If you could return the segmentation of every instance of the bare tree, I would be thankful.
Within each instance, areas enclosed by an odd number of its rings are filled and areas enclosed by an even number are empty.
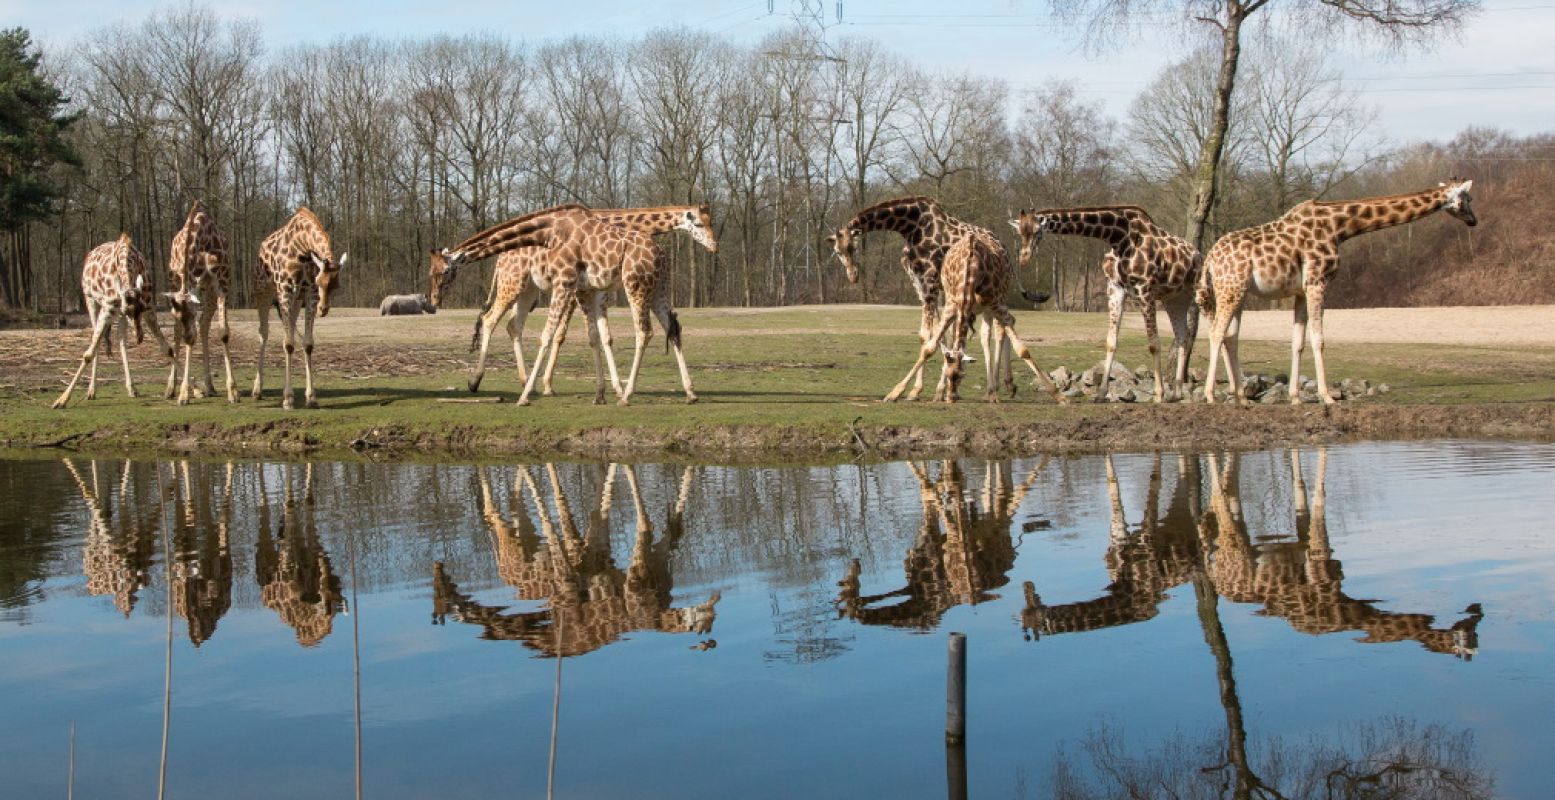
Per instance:
[[[1053,6],[1062,16],[1086,22],[1091,42],[1099,44],[1126,31],[1146,16],[1181,13],[1185,21],[1203,23],[1213,28],[1219,39],[1219,65],[1215,81],[1210,126],[1203,140],[1194,177],[1192,206],[1186,238],[1203,249],[1207,222],[1216,201],[1217,177],[1224,153],[1233,110],[1232,101],[1240,64],[1243,28],[1250,18],[1269,4],[1269,0],[1188,0],[1182,3],[1165,0],[1052,0]],[[1394,48],[1429,42],[1456,31],[1481,7],[1477,0],[1306,0],[1295,8],[1283,7],[1293,20],[1309,32],[1321,30],[1375,40]]]

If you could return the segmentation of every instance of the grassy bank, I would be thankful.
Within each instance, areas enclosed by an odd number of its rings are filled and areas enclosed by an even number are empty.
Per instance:
[[[233,453],[298,452],[416,456],[583,455],[609,457],[672,457],[748,461],[850,457],[861,451],[877,457],[1065,449],[1236,446],[1363,437],[1555,435],[1555,347],[1331,342],[1328,352],[1332,380],[1351,377],[1389,383],[1394,391],[1327,410],[1318,407],[1056,406],[1024,375],[1020,397],[994,406],[981,402],[981,364],[971,365],[960,405],[877,402],[911,363],[915,310],[855,306],[769,310],[684,310],[685,344],[700,402],[687,407],[661,335],[651,342],[632,407],[592,406],[592,364],[580,324],[575,322],[557,375],[556,394],[523,409],[512,405],[519,389],[506,337],[495,338],[482,392],[472,395],[463,388],[475,357],[467,351],[474,313],[450,310],[436,316],[381,318],[374,313],[342,308],[318,324],[319,410],[282,411],[278,397],[281,376],[273,355],[262,402],[247,399],[257,345],[251,312],[234,314],[234,351],[241,404],[206,398],[180,409],[159,397],[164,372],[149,344],[131,348],[141,399],[126,399],[116,358],[99,365],[98,398],[86,402],[82,384],[69,410],[49,409],[87,341],[84,331],[0,331],[0,445],[9,448],[69,447],[86,451]],[[1084,369],[1100,359],[1104,315],[1020,312],[1018,325],[1044,368]],[[1244,341],[1245,370],[1278,373],[1288,370],[1288,342]],[[1147,362],[1142,334],[1128,330],[1121,349],[1123,363],[1133,368]],[[622,313],[615,312],[615,350],[623,371],[631,361],[631,336]],[[531,354],[540,321],[532,318],[526,340]],[[1203,337],[1194,363],[1203,364]]]

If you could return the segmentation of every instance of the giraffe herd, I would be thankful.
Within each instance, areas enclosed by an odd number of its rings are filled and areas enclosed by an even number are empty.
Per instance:
[[[1109,324],[1097,401],[1106,399],[1126,300],[1132,296],[1141,309],[1154,369],[1154,401],[1189,400],[1189,365],[1201,312],[1212,316],[1204,401],[1215,403],[1218,366],[1225,365],[1230,395],[1247,404],[1238,361],[1238,325],[1247,296],[1294,300],[1290,401],[1300,403],[1298,374],[1305,342],[1312,343],[1318,398],[1332,405],[1324,358],[1322,315],[1327,290],[1338,269],[1339,243],[1360,234],[1411,222],[1441,210],[1473,227],[1470,180],[1453,179],[1421,192],[1353,201],[1306,201],[1270,223],[1227,233],[1203,257],[1191,243],[1160,228],[1143,208],[1127,205],[1023,210],[1009,222],[1020,238],[1019,265],[1028,266],[1044,235],[1087,236],[1109,245],[1101,266],[1107,289]],[[465,263],[496,257],[492,286],[476,321],[470,350],[480,352],[468,386],[473,393],[482,383],[492,332],[505,316],[522,389],[517,404],[530,405],[537,385],[542,396],[551,395],[556,356],[574,311],[582,309],[594,360],[595,404],[606,401],[606,376],[619,404],[630,404],[655,317],[676,360],[687,404],[697,402],[670,291],[670,263],[654,238],[680,229],[711,253],[717,253],[715,226],[708,204],[598,210],[572,202],[522,215],[430,252],[428,303],[435,310]],[[1011,357],[1023,361],[1057,403],[1067,402],[1016,331],[1006,299],[1018,279],[1007,250],[992,231],[951,216],[934,197],[908,196],[865,207],[826,239],[853,284],[860,278],[856,250],[868,232],[894,232],[904,239],[900,262],[921,302],[918,358],[884,400],[920,397],[926,362],[940,350],[945,356],[934,400],[956,403],[970,327],[979,318],[987,401],[1017,392]],[[227,241],[209,210],[197,200],[173,240],[169,272],[174,291],[164,293],[175,320],[170,344],[157,325],[154,277],[126,234],[91,250],[83,266],[82,288],[92,329],[89,346],[54,408],[64,408],[82,374],[90,370],[87,399],[96,396],[96,352],[107,343],[116,320],[128,395],[136,395],[124,349],[131,320],[141,341],[148,321],[170,365],[165,397],[174,397],[178,347],[185,353],[177,403],[215,394],[210,365],[210,326],[217,322],[229,403],[236,403],[227,314],[232,271]],[[282,408],[294,408],[292,368],[301,316],[305,407],[318,407],[313,371],[314,318],[326,316],[348,257],[335,259],[326,227],[312,211],[300,207],[285,225],[262,240],[255,291],[261,344],[251,397],[260,400],[272,305],[285,325]],[[624,380],[615,360],[605,304],[617,288],[626,295],[634,332],[633,360]],[[551,295],[532,366],[526,367],[522,338],[523,323],[547,290]],[[1176,357],[1169,383],[1163,374],[1156,322],[1157,308],[1167,311]],[[204,383],[191,386],[190,369],[196,334],[203,348]]]

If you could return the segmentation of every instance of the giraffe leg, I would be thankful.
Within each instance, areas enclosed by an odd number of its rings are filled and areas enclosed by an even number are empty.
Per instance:
[[[310,301],[302,311],[304,318],[303,345],[304,384],[304,398],[305,408],[314,409],[318,408],[313,373],[312,357],[314,348],[314,327],[316,308],[310,297]]]
[[[921,348],[929,343],[939,318],[937,298],[922,298],[919,336]],[[910,375],[913,379],[912,391],[906,397],[910,400],[917,400],[921,394],[923,383],[923,378],[921,372],[915,375]],[[934,341],[937,348],[937,337]]]
[[[1303,344],[1307,331],[1308,313],[1305,296],[1298,295],[1295,299],[1293,318],[1291,348],[1291,366],[1289,374],[1288,395],[1290,404],[1300,404],[1300,372]]]
[[[516,302],[514,316],[509,320],[508,329],[513,345],[516,368],[520,385],[527,382],[528,364],[522,349],[522,337],[527,318],[531,310],[537,303],[540,292],[538,286],[531,286],[520,293]]]
[[[265,354],[269,336],[269,314],[274,295],[273,289],[260,291],[256,300],[258,323],[258,332],[260,341],[256,366],[256,372],[250,395],[252,399],[257,400],[262,398],[263,377]],[[267,283],[270,278],[263,278]]]
[[[557,344],[556,339],[559,328],[567,324],[575,303],[576,289],[572,284],[558,281],[552,285],[552,295],[548,310],[547,322],[542,332],[534,364],[528,375],[522,391],[517,401],[519,406],[528,406],[538,378],[541,374],[548,354]]]
[[[119,347],[126,389],[128,397],[134,398],[138,397],[131,374],[127,350],[128,346],[128,335],[129,321],[128,316],[122,316],[118,325],[119,341]]]
[[[1165,398],[1165,391],[1162,370],[1162,355],[1160,351],[1157,324],[1157,305],[1154,299],[1143,300],[1141,312],[1143,314],[1149,352],[1152,358],[1155,383],[1153,397],[1154,403],[1163,403]]]
[[[1059,405],[1068,405],[1068,399],[1061,394],[1048,375],[1036,363],[1032,357],[1028,348],[1014,328],[1014,319],[1006,307],[1001,305],[992,309],[992,313],[1003,334],[1008,337],[1015,357],[1019,358],[1031,368],[1037,377],[1039,385],[1051,395]]]
[[[1011,348],[1007,337],[994,337],[998,362],[997,372],[1002,376],[1005,389],[1012,399],[1018,395],[1018,385],[1014,378],[1013,365],[1011,357]]]
[[[164,400],[173,397],[176,371],[176,348],[163,334],[154,308],[148,308],[145,312],[145,321],[149,326],[159,346],[168,359],[170,368],[168,381],[165,389]]]
[[[1228,291],[1215,298],[1214,318],[1210,333],[1210,345],[1209,360],[1204,391],[1206,403],[1213,404],[1215,400],[1215,389],[1218,369],[1222,358],[1227,358],[1226,370],[1230,378],[1231,369],[1229,351],[1226,347],[1226,340],[1233,318],[1238,317],[1243,297],[1241,291]]]
[[[910,399],[916,399],[916,393],[921,387],[921,372],[924,364],[939,348],[942,337],[951,320],[953,314],[947,310],[945,314],[941,315],[929,335],[923,338],[917,360],[907,374],[884,399],[885,402],[896,402],[908,388],[908,384],[916,378],[917,382],[914,386],[914,394],[909,395]]]
[[[956,319],[950,330],[951,342],[944,352],[945,365],[944,372],[946,384],[944,402],[948,404],[957,403],[963,364],[962,357],[965,352],[966,341],[972,325],[972,320],[968,315],[958,310],[955,315]],[[992,392],[989,398],[997,400],[997,392]],[[985,362],[985,373],[991,371]],[[986,326],[986,317],[983,321]]]
[[[608,294],[604,291],[593,291],[588,301],[593,309],[592,331],[603,350],[613,392],[619,397],[623,390],[617,362],[613,350],[613,338],[608,327],[607,312]]]
[[[105,307],[100,311],[101,317],[109,321],[99,344],[98,345],[108,356],[112,356],[113,314]],[[96,387],[98,359],[94,357],[91,362],[86,400],[93,400],[96,396]],[[97,337],[94,336],[94,343],[97,343]],[[97,327],[94,322],[94,333]]]
[[[195,342],[191,340],[182,341],[183,363],[181,377],[176,403],[181,406],[189,403],[191,396],[191,389],[190,376],[192,357],[195,347]],[[180,320],[179,326],[181,338],[184,329]]]
[[[633,361],[622,393],[618,401],[619,405],[627,405],[634,391],[646,346],[652,336],[651,319],[652,311],[648,304],[648,298],[629,296],[629,304],[633,318],[635,339]]]
[[[1193,320],[1194,307],[1190,295],[1185,292],[1168,299],[1164,305],[1173,332],[1175,360],[1173,371],[1173,390],[1169,399],[1176,400],[1186,399],[1185,395],[1188,376],[1187,371],[1196,331],[1196,324]]]
[[[1223,352],[1227,360],[1228,378],[1237,402],[1242,405],[1249,405],[1243,385],[1243,376],[1240,369],[1239,354],[1241,309],[1239,308],[1231,320],[1228,330]]]
[[[682,348],[678,318],[666,302],[655,303],[653,311],[657,317],[675,357],[688,404],[696,403],[698,398],[692,387],[692,382]]]
[[[1324,297],[1321,285],[1307,288],[1308,333],[1311,341],[1316,370],[1316,378],[1319,395],[1325,405],[1333,405],[1336,401],[1331,395],[1326,376],[1322,319]]]
[[[107,327],[111,322],[111,314],[105,306],[100,312],[94,324],[92,337],[86,350],[83,354],[81,362],[71,380],[59,398],[52,404],[52,408],[58,409],[63,408],[67,405],[74,388],[89,364],[95,363],[102,339],[105,335]]]
[[[228,317],[226,295],[222,294],[216,298],[216,312],[219,319],[218,326],[219,338],[223,351],[223,363],[225,382],[226,397],[229,404],[235,404],[239,402],[239,394],[236,387],[233,371],[230,347],[230,328]]]
[[[215,303],[208,301],[202,303],[199,324],[199,331],[202,351],[203,385],[198,388],[196,397],[210,397],[216,395],[212,378],[210,344],[210,329],[216,310]]]
[[[1125,294],[1125,289],[1116,283],[1109,283],[1108,294],[1109,327],[1107,333],[1103,372],[1099,377],[1095,395],[1093,401],[1098,403],[1106,401],[1113,366],[1115,362],[1117,347],[1121,328]]]
[[[486,360],[493,331],[496,325],[507,313],[516,298],[507,294],[500,294],[480,316],[480,334],[476,368],[467,383],[469,391],[477,392],[484,376]],[[507,323],[507,332],[513,340],[521,381],[524,377],[524,367],[520,341],[522,321],[527,311],[521,308],[515,317]]]
[[[606,386],[604,378],[605,371],[603,349],[599,329],[596,323],[596,316],[600,306],[595,302],[594,293],[590,293],[587,297],[580,296],[578,304],[584,312],[586,333],[594,363],[595,393],[593,400],[593,405],[603,405]]]
[[[555,367],[559,357],[560,348],[566,341],[570,326],[570,321],[573,310],[569,310],[567,320],[557,332],[557,339],[550,351],[541,376],[541,396],[554,396],[554,390],[551,382]]]
[[[282,408],[288,410],[294,409],[295,403],[293,391],[292,368],[293,355],[296,349],[296,327],[300,299],[295,295],[287,299],[282,307],[286,318],[282,319],[284,337],[283,348],[285,355],[285,363],[282,400]]]

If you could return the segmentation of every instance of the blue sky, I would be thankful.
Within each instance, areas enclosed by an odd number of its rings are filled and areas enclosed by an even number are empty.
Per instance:
[[[1523,134],[1555,130],[1549,110],[1555,99],[1555,0],[1486,0],[1484,12],[1457,38],[1428,51],[1387,58],[1375,47],[1336,42],[1335,59],[1379,112],[1379,131],[1393,143],[1445,138],[1470,125],[1495,126]],[[1132,96],[1163,66],[1182,55],[1193,30],[1166,23],[1145,26],[1140,36],[1091,55],[1079,49],[1080,32],[1053,23],[1046,0],[845,0],[842,23],[829,29],[829,37],[867,36],[932,68],[997,75],[1019,90],[1055,79],[1075,80],[1081,91],[1121,118]],[[437,2],[298,2],[294,0],[226,0],[209,4],[224,16],[251,17],[261,22],[270,49],[366,33],[393,37],[495,31],[530,42],[581,34],[632,38],[655,26],[682,25],[714,32],[738,42],[749,42],[790,23],[791,0],[772,0],[776,13],[768,15],[766,0],[572,0],[568,2],[441,0]],[[95,29],[121,22],[136,23],[162,4],[151,0],[0,0],[0,25],[22,25],[51,46],[64,46]],[[834,20],[835,0],[823,0],[828,20]]]

